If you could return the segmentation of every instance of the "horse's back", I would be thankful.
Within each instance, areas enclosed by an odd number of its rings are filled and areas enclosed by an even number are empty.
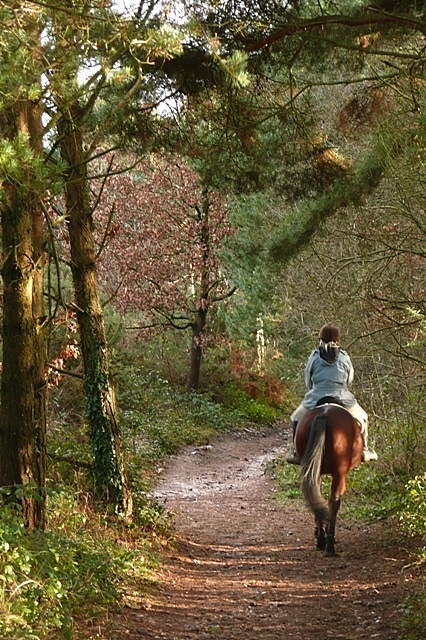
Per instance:
[[[322,473],[329,474],[338,471],[345,474],[360,463],[362,459],[363,442],[359,423],[346,409],[334,404],[325,404],[308,412],[298,424],[295,440],[296,449],[300,457],[304,455],[309,439],[310,431],[316,417],[322,415],[327,417],[327,428],[322,468]]]

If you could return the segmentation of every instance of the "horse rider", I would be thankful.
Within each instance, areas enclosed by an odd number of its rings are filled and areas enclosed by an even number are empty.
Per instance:
[[[333,324],[325,324],[319,332],[319,346],[312,351],[308,359],[305,369],[304,378],[307,391],[302,402],[291,416],[293,432],[293,443],[298,423],[307,412],[315,407],[320,400],[326,397],[334,399],[336,403],[341,404],[354,418],[360,422],[364,446],[362,461],[367,462],[377,460],[378,456],[374,450],[368,448],[368,416],[349,389],[354,377],[354,369],[348,353],[340,347],[340,330]],[[286,456],[286,461],[292,464],[299,464],[300,460],[293,445],[293,451]]]

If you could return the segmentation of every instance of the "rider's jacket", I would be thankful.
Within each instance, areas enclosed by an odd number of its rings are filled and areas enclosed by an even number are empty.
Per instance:
[[[344,407],[349,408],[356,404],[356,399],[349,389],[354,377],[354,369],[350,358],[345,350],[340,349],[337,359],[331,363],[320,355],[320,349],[316,348],[311,353],[308,359],[305,369],[304,378],[307,390],[304,398],[302,404],[306,409],[310,409],[314,408],[320,399],[331,396],[340,402]]]

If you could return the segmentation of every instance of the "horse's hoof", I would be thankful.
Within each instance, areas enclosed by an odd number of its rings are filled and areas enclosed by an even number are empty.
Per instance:
[[[337,557],[337,555],[338,555],[334,549],[332,550],[326,550],[325,555],[325,557]]]

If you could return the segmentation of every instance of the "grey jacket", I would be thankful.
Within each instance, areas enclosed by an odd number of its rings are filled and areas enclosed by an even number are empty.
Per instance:
[[[331,396],[337,399],[347,408],[354,406],[357,402],[355,396],[348,390],[354,378],[354,371],[352,363],[347,352],[341,349],[337,359],[334,363],[330,364],[320,356],[320,351],[316,347],[309,356],[305,369],[304,378],[307,391],[301,404],[307,409],[312,409],[320,399],[326,396]]]

